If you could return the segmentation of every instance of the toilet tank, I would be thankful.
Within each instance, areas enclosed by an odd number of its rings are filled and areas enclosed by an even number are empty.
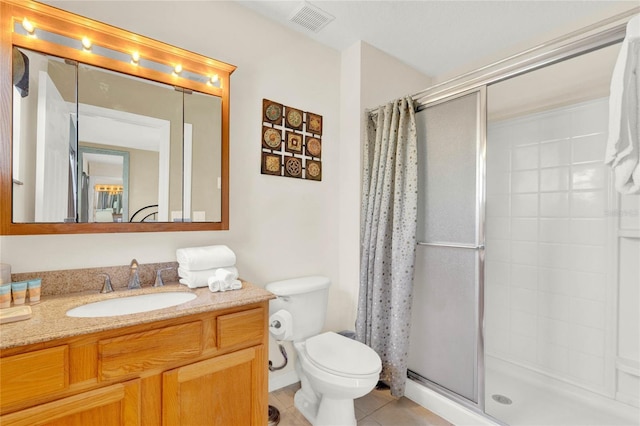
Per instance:
[[[277,298],[270,301],[270,315],[280,310],[286,310],[291,314],[293,327],[292,341],[301,341],[320,333],[323,327],[326,315],[328,295],[330,281],[328,277],[320,276],[307,276],[274,282],[265,285],[265,289],[273,293]]]

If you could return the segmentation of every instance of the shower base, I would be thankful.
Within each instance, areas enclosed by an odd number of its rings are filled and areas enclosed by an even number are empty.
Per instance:
[[[488,356],[485,361],[486,371],[485,377],[486,401],[485,412],[495,418],[512,426],[531,426],[535,425],[562,426],[610,425],[623,426],[640,425],[640,410],[574,386],[510,363]],[[504,404],[492,398],[491,395],[501,395],[510,399],[512,404]]]

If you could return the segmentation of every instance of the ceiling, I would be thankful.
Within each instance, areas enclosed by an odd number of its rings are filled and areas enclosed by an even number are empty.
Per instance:
[[[361,40],[385,52],[429,76],[436,77],[455,74],[471,64],[479,64],[488,58],[498,59],[504,56],[494,57],[501,52],[516,52],[533,40],[538,43],[567,32],[567,26],[578,28],[606,17],[638,6],[638,1],[599,1],[595,0],[547,1],[514,0],[492,1],[462,1],[440,0],[404,1],[339,1],[315,0],[308,2],[336,18],[316,33],[289,21],[289,17],[300,7],[303,1],[259,1],[235,0],[240,4],[257,12],[268,18],[341,52]]]

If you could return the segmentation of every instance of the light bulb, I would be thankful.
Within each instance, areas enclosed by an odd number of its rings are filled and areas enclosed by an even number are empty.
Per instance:
[[[214,75],[212,75],[210,79],[210,83],[212,84],[216,84],[219,80],[219,76],[216,74]]]
[[[91,41],[88,37],[84,36],[81,41],[82,43],[83,48],[88,51],[89,50],[90,50],[92,46],[92,42]]]
[[[35,29],[35,28],[31,22],[25,17],[22,21],[22,26],[28,33],[32,35],[34,33]]]
[[[176,64],[178,65],[175,65],[174,70],[175,74],[180,74],[182,71],[182,66],[180,64]]]
[[[131,54],[132,59],[132,63],[137,65],[140,59],[140,55],[139,52],[135,51]]]

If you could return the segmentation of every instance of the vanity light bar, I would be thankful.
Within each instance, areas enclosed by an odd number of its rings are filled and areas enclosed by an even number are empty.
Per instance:
[[[127,63],[160,72],[176,76],[199,83],[221,88],[221,82],[217,74],[212,76],[208,75],[203,75],[188,71],[183,69],[182,64],[177,64],[174,66],[164,64],[148,59],[143,59],[138,51],[134,51],[131,53],[125,53],[112,49],[94,44],[89,38],[85,36],[80,40],[74,38],[44,30],[36,27],[26,16],[21,22],[16,21],[14,25],[14,32],[22,35],[35,37],[35,31],[38,30],[38,35],[39,39],[56,44],[93,53],[95,55]]]

